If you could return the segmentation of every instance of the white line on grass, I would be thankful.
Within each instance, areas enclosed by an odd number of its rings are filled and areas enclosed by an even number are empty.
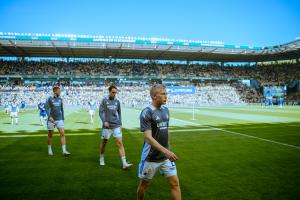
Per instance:
[[[171,133],[176,132],[184,132],[199,131],[211,131],[215,129],[212,128],[208,128],[204,129],[180,129],[170,130],[169,128],[169,130]]]
[[[29,134],[27,135],[0,135],[0,138],[16,138],[31,137],[47,137],[47,134]],[[66,134],[66,136],[76,136],[91,135],[95,135],[95,133],[75,133],[77,134],[73,133],[68,133],[70,134]],[[60,136],[58,135],[53,135],[56,136]]]
[[[212,126],[199,123],[192,122],[188,121],[175,118],[172,118],[179,121],[188,123],[196,125],[200,125],[203,126],[208,127],[215,130],[222,131],[224,132],[233,134],[242,136],[259,140],[272,143],[281,145],[290,147],[298,149],[300,149],[300,147],[298,146],[288,144],[267,139],[258,137],[245,134],[237,132],[227,130],[219,128],[214,127]]]

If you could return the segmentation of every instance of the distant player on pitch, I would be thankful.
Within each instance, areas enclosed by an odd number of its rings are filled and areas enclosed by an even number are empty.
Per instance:
[[[13,126],[14,122],[17,126],[18,122],[18,117],[19,107],[15,99],[12,104],[10,106],[10,111],[11,123]]]
[[[43,126],[44,126],[44,124],[46,120],[47,115],[46,110],[46,104],[42,102],[41,101],[38,105],[39,114],[40,120],[40,125]]]
[[[21,104],[20,108],[21,106],[21,112],[24,112],[25,111],[26,103],[22,98],[20,105]]]
[[[96,106],[96,102],[95,100],[91,98],[89,102],[88,100],[88,109],[90,117],[90,122],[91,124],[94,123],[94,118]]]

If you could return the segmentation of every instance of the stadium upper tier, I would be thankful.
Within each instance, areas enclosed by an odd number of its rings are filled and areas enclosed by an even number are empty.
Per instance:
[[[200,80],[223,79],[228,80],[247,79],[254,79],[264,84],[275,83],[279,84],[292,82],[296,80],[300,80],[300,64],[277,64],[262,66],[229,66],[223,67],[217,64],[191,64],[188,66],[184,64],[166,63],[162,64],[156,63],[124,62],[114,62],[110,63],[100,62],[57,62],[43,61],[39,62],[35,61],[0,61],[0,79],[17,78],[31,79],[34,78],[63,78],[76,79],[80,78],[89,79],[117,79],[121,78],[130,79],[144,79],[185,80]]]
[[[113,36],[89,35],[59,34],[42,34],[20,33],[6,33],[0,32],[0,56],[29,57],[53,57],[76,58],[106,58],[129,59],[169,60],[204,61],[229,62],[255,62],[281,60],[300,59],[300,39],[287,43],[269,47],[243,46],[229,44],[219,41],[185,40],[179,40],[160,38],[129,37]]]

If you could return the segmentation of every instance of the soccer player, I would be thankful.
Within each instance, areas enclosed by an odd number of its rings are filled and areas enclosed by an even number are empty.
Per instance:
[[[24,112],[25,111],[26,103],[23,99],[21,102],[21,112]]]
[[[53,133],[55,126],[58,130],[61,138],[62,150],[62,154],[65,156],[69,156],[70,154],[66,149],[66,142],[64,128],[64,116],[63,101],[61,97],[60,98],[61,91],[59,87],[55,86],[53,89],[54,96],[50,96],[47,100],[46,103],[45,108],[48,118],[47,122],[48,134],[48,155],[53,156],[52,146],[51,145],[51,141]]]
[[[96,104],[95,100],[92,100],[92,99],[88,102],[88,106],[90,117],[90,122],[93,123],[94,123],[94,118],[95,112]]]
[[[117,90],[116,86],[113,86],[113,85],[108,88],[109,92],[108,96],[103,98],[100,104],[99,111],[99,115],[101,119],[102,123],[102,127],[101,136],[102,141],[100,145],[100,158],[99,162],[101,166],[105,166],[104,156],[105,148],[108,141],[112,134],[115,139],[115,141],[118,148],[119,154],[121,158],[122,164],[122,166],[124,170],[128,169],[133,165],[126,161],[125,150],[122,140],[122,130],[121,125],[122,127],[121,116],[121,110],[120,101],[116,99]]]
[[[15,120],[15,124],[18,124],[18,117],[19,107],[17,103],[16,104],[16,100],[14,100],[12,104],[10,106],[10,111],[11,123],[13,126]]]
[[[260,97],[260,104],[261,108],[263,108],[263,104],[264,100],[263,97]]]
[[[266,95],[265,100],[265,107],[268,107],[269,105],[269,99]]]
[[[6,101],[4,105],[5,111],[6,112],[4,113],[9,114],[10,110],[10,104],[7,102]]]
[[[272,94],[269,98],[269,106],[273,107],[273,97]]]
[[[44,126],[44,123],[46,119],[47,115],[45,105],[46,107],[45,103],[41,102],[38,104],[39,115],[40,117],[40,122],[41,126]]]
[[[158,84],[152,87],[150,91],[150,95],[152,99],[152,105],[148,106],[141,112],[140,117],[140,128],[144,135],[144,143],[141,157],[141,161],[139,165],[138,174],[140,181],[137,192],[137,200],[143,200],[144,198],[146,189],[149,187],[150,181],[158,170],[165,176],[169,183],[171,191],[172,198],[175,200],[181,200],[181,192],[177,172],[176,166],[174,162],[178,159],[176,155],[171,151],[170,151],[168,134],[169,120],[169,112],[168,108],[164,106],[167,100],[167,93],[165,88],[162,85]]]
[[[271,92],[269,91],[268,90],[265,96],[265,107],[270,107],[271,103],[270,101],[272,100],[270,100],[271,96]]]
[[[283,106],[283,97],[279,97],[277,102],[278,102],[279,109],[280,108],[284,107]]]

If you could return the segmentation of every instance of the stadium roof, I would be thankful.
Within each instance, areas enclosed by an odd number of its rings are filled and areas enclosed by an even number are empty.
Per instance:
[[[226,44],[220,41],[183,40],[179,40],[160,38],[126,37],[116,36],[86,35],[62,34],[41,34],[19,33],[6,33],[0,32],[0,56],[19,57],[51,57],[74,58],[105,58],[128,59],[172,60],[204,61],[227,62],[257,62],[296,59],[300,59],[300,38],[287,43],[274,46],[266,47],[240,46],[236,45]]]

